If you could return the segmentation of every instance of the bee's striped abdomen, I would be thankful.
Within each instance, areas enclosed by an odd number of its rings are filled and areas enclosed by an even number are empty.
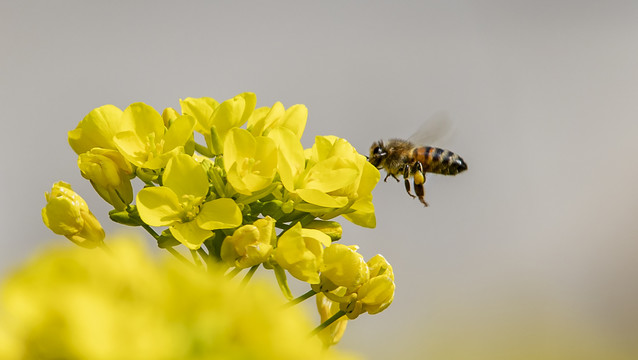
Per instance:
[[[425,146],[413,149],[413,155],[416,161],[421,163],[425,172],[435,173],[445,175],[455,175],[467,169],[467,165],[460,156],[448,150],[435,147]]]

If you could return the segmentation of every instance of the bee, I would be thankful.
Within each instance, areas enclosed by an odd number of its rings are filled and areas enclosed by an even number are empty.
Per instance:
[[[405,187],[408,194],[413,198],[417,197],[424,206],[429,206],[424,198],[425,194],[424,184],[426,180],[426,173],[432,173],[446,175],[455,175],[468,169],[467,164],[459,155],[451,151],[436,147],[416,145],[412,140],[422,137],[423,127],[407,140],[391,139],[386,143],[382,140],[373,143],[370,149],[369,162],[379,169],[385,169],[387,174],[384,183],[391,176],[399,182],[398,175],[403,175]],[[416,197],[411,191],[409,178],[412,176]]]

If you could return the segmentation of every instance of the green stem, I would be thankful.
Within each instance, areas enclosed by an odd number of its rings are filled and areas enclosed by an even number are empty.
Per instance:
[[[210,158],[214,157],[214,156],[210,150],[205,146],[202,145],[195,142],[194,149],[200,154]]]
[[[273,263],[272,266],[279,286],[285,298],[292,301],[293,297],[288,285],[287,278],[285,271],[279,264]]]
[[[182,255],[176,250],[170,247],[167,247],[166,250],[170,253],[176,258],[180,261],[190,266],[194,266],[193,263],[192,263],[189,261]]]
[[[244,277],[242,280],[241,285],[241,287],[243,287],[247,285],[247,284],[250,280],[259,266],[260,265],[256,265],[252,267],[251,267],[248,272]]]
[[[204,265],[199,257],[199,256],[196,250],[190,250],[191,255],[196,266],[202,269],[204,268]]]
[[[204,261],[205,262],[208,269],[211,270],[212,260],[211,258],[201,246],[197,251]]]
[[[322,330],[329,326],[336,321],[346,314],[346,312],[342,310],[339,310],[338,312],[318,326],[310,333],[310,337],[317,334]]]
[[[113,251],[104,243],[102,242],[99,246],[104,252],[110,255],[113,255]]]
[[[315,295],[316,293],[313,289],[310,290],[302,295],[290,301],[283,306],[288,307],[289,307],[299,303]]]
[[[226,276],[230,279],[234,278],[242,269],[240,268],[234,268],[234,269],[227,273]]]
[[[141,226],[150,234],[152,235],[155,240],[158,240],[159,238],[159,236],[155,230],[150,227],[150,226],[146,224],[142,224]]]

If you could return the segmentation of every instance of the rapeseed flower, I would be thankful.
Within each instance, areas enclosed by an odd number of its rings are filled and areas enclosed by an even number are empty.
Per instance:
[[[161,169],[166,166],[168,160],[175,155],[184,151],[184,146],[191,136],[195,123],[195,119],[187,114],[174,119],[167,130],[161,115],[150,106],[143,103],[134,103],[127,107],[122,114],[120,122],[120,131],[114,135],[113,140],[118,149],[127,160],[138,167],[153,170]]]
[[[169,160],[163,175],[163,186],[143,188],[138,194],[136,202],[140,217],[147,224],[153,226],[168,226],[172,235],[180,242],[190,249],[197,250],[205,240],[213,234],[210,230],[234,228],[241,225],[242,219],[241,213],[237,205],[231,198],[221,198],[210,201],[205,201],[209,188],[208,178],[202,166],[191,157],[184,154],[178,154]]]
[[[317,136],[313,147],[304,152],[300,142],[292,132],[284,128],[280,128],[270,132],[269,136],[275,139],[279,148],[278,169],[282,183],[295,199],[295,209],[313,214],[323,219],[329,219],[342,214],[347,219],[358,225],[368,227],[376,227],[376,222],[371,192],[378,181],[380,177],[379,171],[373,166],[345,140],[332,136]]]
[[[99,222],[91,212],[86,203],[78,194],[73,191],[70,185],[61,181],[54,184],[50,193],[45,193],[47,204],[42,210],[42,217],[44,224],[55,233],[66,237],[77,245],[87,248],[94,248],[103,244],[105,234]]]
[[[94,148],[78,156],[78,166],[83,177],[89,180],[97,193],[106,201],[116,209],[121,210],[133,201],[133,191],[130,179],[133,173],[133,168],[129,162],[116,150],[100,148]]]
[[[256,108],[256,94],[245,92],[220,103],[209,97],[180,99],[181,112],[169,107],[160,114],[145,103],[133,103],[123,111],[110,104],[94,109],[68,135],[69,144],[78,155],[78,165],[84,178],[88,179],[101,197],[115,208],[108,215],[114,222],[130,226],[141,226],[165,249],[190,268],[208,269],[212,279],[225,269],[228,280],[249,268],[240,284],[246,285],[260,266],[272,271],[284,296],[291,305],[315,295],[322,322],[314,331],[327,347],[336,344],[342,336],[347,322],[365,312],[378,313],[391,304],[394,294],[394,277],[391,266],[379,255],[366,263],[355,245],[335,244],[344,235],[341,223],[329,220],[340,215],[357,225],[374,228],[376,221],[371,192],[380,178],[379,171],[346,140],[333,136],[317,136],[312,147],[305,150],[300,142],[308,117],[308,109],[299,103],[286,109],[279,101],[271,107]],[[90,358],[121,358],[115,347],[121,337],[132,344],[124,358],[186,358],[191,345],[197,347],[199,356],[215,354],[199,344],[218,341],[213,349],[224,349],[227,343],[239,344],[244,330],[230,329],[231,335],[215,335],[227,324],[228,316],[211,325],[205,321],[211,309],[200,306],[201,294],[178,288],[181,304],[195,305],[192,314],[186,314],[203,333],[185,331],[190,325],[182,324],[183,333],[162,330],[168,318],[137,317],[107,306],[101,313],[84,305],[95,299],[87,295],[71,301],[77,309],[72,322],[84,331],[72,344],[74,350],[89,348]],[[66,183],[54,185],[42,215],[46,226],[84,247],[101,247],[105,250],[103,230],[84,202]],[[130,283],[154,282],[149,292],[154,298],[139,297],[150,304],[163,304],[162,286],[170,286],[170,280],[153,280],[153,268],[145,265],[135,269],[140,277],[131,276]],[[83,357],[65,351],[65,342],[53,335],[52,342],[43,341],[34,351],[54,357]],[[271,338],[266,328],[261,336],[245,337],[258,348],[267,348],[277,341],[294,342],[294,337]],[[288,285],[287,274],[309,284],[310,290],[295,299]],[[133,322],[122,326],[139,326],[150,330],[138,339],[129,340],[133,331],[116,332],[117,320]],[[124,250],[123,271],[147,262]],[[252,304],[239,305],[251,307],[239,323],[253,331]],[[90,328],[85,321],[93,312],[105,327]],[[0,348],[15,334],[0,326]],[[131,182],[137,176],[145,187],[135,194]],[[191,251],[192,261],[175,248],[181,244]],[[213,306],[224,297],[213,294],[205,298]],[[252,358],[255,353],[248,349],[241,349],[239,358]],[[259,350],[260,358],[286,358],[272,355]],[[194,131],[204,136],[205,145],[199,144]],[[160,353],[151,348],[157,342],[165,347]],[[296,358],[313,358],[296,352]],[[32,354],[19,346],[12,349]],[[219,351],[221,358],[234,358]],[[136,356],[143,348],[147,356]],[[242,299],[244,293],[232,293]]]
[[[221,251],[221,258],[227,265],[242,268],[246,268],[263,263],[268,259],[272,251],[274,242],[276,238],[275,231],[275,220],[269,217],[256,220],[253,224],[244,225],[236,230],[232,236],[227,236],[222,244]]]
[[[322,352],[320,340],[306,336],[311,330],[310,322],[299,309],[282,309],[280,297],[266,284],[258,283],[242,288],[217,271],[205,273],[186,267],[175,261],[158,261],[149,257],[146,251],[134,245],[135,239],[126,238],[124,242],[112,241],[112,253],[88,252],[79,249],[51,250],[41,254],[11,275],[0,287],[0,330],[2,344],[0,358],[75,359],[198,359],[206,358],[225,359],[345,359],[343,355],[334,351]]]
[[[253,112],[256,104],[256,97],[254,93],[246,92],[225,101],[220,104],[214,99],[208,97],[196,98],[187,98],[180,101],[182,113],[190,115],[196,119],[196,123],[195,130],[204,136],[205,140],[213,155],[217,155],[223,153],[223,146],[226,135],[230,130],[241,126],[246,122]]]
[[[311,284],[316,284],[320,282],[319,273],[323,260],[323,249],[330,245],[331,241],[329,236],[318,230],[302,228],[301,224],[297,223],[281,235],[278,240],[274,257],[278,264],[296,278]]]
[[[238,128],[233,128],[228,133],[225,139],[224,146],[224,164],[228,181],[238,193],[249,195],[266,187],[272,183],[276,172],[277,154],[276,144],[271,138],[260,136],[254,137],[251,133],[246,130]]]
[[[263,107],[256,109],[247,122],[247,130],[251,132],[254,136],[258,136],[262,135],[267,136],[270,131],[277,128],[285,128],[291,131],[300,140],[306,125],[308,114],[308,110],[306,106],[301,104],[294,105],[286,110],[281,102],[277,102],[271,107]]]

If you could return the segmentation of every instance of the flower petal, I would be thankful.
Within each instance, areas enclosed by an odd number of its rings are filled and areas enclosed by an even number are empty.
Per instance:
[[[369,228],[376,228],[376,218],[374,210],[374,206],[372,202],[372,194],[368,194],[363,197],[361,197],[349,208],[356,211],[346,214],[342,214],[343,217],[355,224],[361,226]]]
[[[211,124],[215,126],[221,140],[223,141],[226,134],[231,128],[241,126],[253,112],[256,101],[255,93],[243,93],[221,103],[215,110],[211,119]]]
[[[233,164],[238,163],[245,158],[254,158],[256,146],[256,141],[252,134],[245,129],[233,128],[228,133],[224,142],[224,162],[225,170],[229,171]]]
[[[112,139],[115,134],[120,131],[122,112],[123,111],[113,105],[104,105],[93,110],[87,114],[74,130],[68,132],[68,141],[71,147],[78,155],[97,147],[108,149],[116,149]]]
[[[196,121],[192,116],[188,115],[184,115],[179,117],[174,120],[164,136],[164,151],[167,152],[179,146],[184,146],[190,137],[193,136],[193,131]]]
[[[190,156],[185,154],[174,155],[168,162],[163,177],[163,185],[169,188],[181,199],[185,196],[191,196],[203,199],[208,192],[209,186],[208,178],[204,169],[197,161]]]
[[[289,129],[296,135],[298,139],[301,139],[304,130],[306,125],[308,114],[308,110],[306,106],[302,104],[296,104],[287,109],[281,121],[281,126]]]
[[[242,215],[236,203],[232,199],[226,198],[220,198],[204,203],[201,208],[200,212],[196,219],[199,226],[202,228],[210,230],[233,228],[242,224]]]
[[[133,131],[123,131],[125,132],[120,132],[114,136],[113,140],[119,152],[130,162],[138,167],[142,167],[147,160],[148,156],[145,145]]]
[[[190,115],[194,117],[196,121],[196,130],[201,133],[208,133],[212,125],[211,118],[214,111],[220,104],[214,99],[208,97],[194,98],[189,97],[183,100],[180,99],[181,110],[184,115]]]
[[[141,139],[146,140],[146,137],[153,133],[158,140],[163,137],[165,130],[163,119],[159,113],[152,107],[144,103],[138,102],[130,105],[125,109],[122,115],[122,130],[125,131],[129,130],[135,132]]]
[[[294,191],[296,177],[304,170],[305,160],[304,150],[302,144],[293,132],[285,128],[278,128],[269,132],[268,137],[274,140],[277,145],[278,149],[277,167],[281,178],[282,183],[288,191]]]
[[[339,208],[347,205],[348,201],[347,197],[334,197],[327,194],[319,190],[313,189],[299,189],[295,191],[306,202],[328,208]]]
[[[136,198],[136,203],[140,216],[145,223],[152,226],[165,226],[170,225],[180,220],[179,215],[182,209],[177,196],[172,190],[167,187],[148,187],[139,191]]]
[[[199,227],[195,220],[189,222],[181,223],[177,223],[170,227],[170,231],[173,236],[179,241],[191,250],[195,250],[199,249],[204,241],[213,234],[210,230],[206,230]]]

